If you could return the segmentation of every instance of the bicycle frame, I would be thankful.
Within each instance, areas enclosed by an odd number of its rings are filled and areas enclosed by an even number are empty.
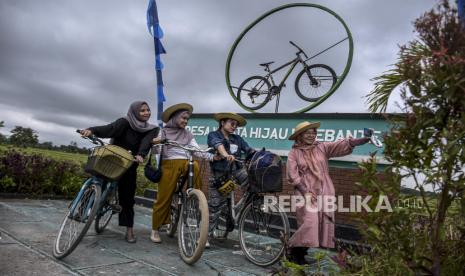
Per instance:
[[[277,86],[276,85],[272,76],[272,74],[273,74],[290,65],[291,66],[281,81],[278,86],[280,91],[284,85],[287,79],[290,75],[293,70],[294,70],[295,66],[299,63],[303,64],[304,68],[308,67],[305,62],[304,62],[300,56],[299,56],[294,59],[290,61],[271,71],[270,71],[266,69],[265,70],[269,73],[265,75],[265,78],[270,79],[273,86]]]
[[[278,110],[280,95],[280,93],[285,84],[286,81],[294,69],[297,64],[301,63],[303,66],[305,70],[308,66],[305,62],[300,56],[300,52],[296,53],[297,57],[294,59],[282,65],[275,69],[270,71],[269,66],[266,66],[265,71],[269,73],[265,75],[265,78],[270,80],[271,82],[272,88],[275,87],[278,89],[274,91],[271,88],[269,95],[269,99],[274,96],[277,96],[277,100],[275,110],[276,113]],[[272,75],[277,72],[283,69],[288,66],[290,66],[289,70],[286,72],[283,78],[277,87],[276,85]]]
[[[245,192],[244,196],[243,196],[236,205],[234,202],[234,191],[232,191],[229,196],[228,200],[230,200],[229,205],[231,212],[232,217],[235,223],[237,223],[240,216],[243,211],[243,206],[246,206],[251,200],[252,196],[249,192]],[[236,213],[237,210],[237,215]]]

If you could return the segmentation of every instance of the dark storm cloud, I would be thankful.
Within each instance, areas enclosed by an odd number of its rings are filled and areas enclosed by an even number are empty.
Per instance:
[[[148,100],[156,114],[156,108],[153,42],[146,29],[145,13],[147,1],[112,1],[4,0],[0,2],[0,121],[4,120],[8,130],[16,123],[37,129],[41,139],[65,144],[74,139],[72,128],[106,123],[124,115],[130,102],[140,99]],[[204,0],[200,1],[182,0],[177,1],[157,0],[160,21],[165,33],[163,42],[169,54],[163,56],[167,106],[184,100],[193,103],[196,112],[242,111],[231,98],[225,85],[224,72],[225,61],[230,47],[240,32],[259,15],[288,1],[267,1],[251,0],[224,1]],[[341,1],[317,1],[315,2],[333,10],[345,20],[352,32],[355,46],[354,60],[349,75],[336,93],[312,112],[367,112],[363,97],[372,87],[370,79],[388,69],[388,65],[394,63],[398,45],[413,39],[411,22],[434,5],[434,1]],[[283,61],[294,54],[287,41],[296,37],[306,50],[316,51],[337,37],[330,22],[298,30],[292,26],[309,26],[312,19],[324,23],[311,13],[307,17],[295,12],[283,18],[277,18],[260,26],[262,31],[240,45],[233,61],[232,75],[240,82],[245,76],[260,72],[257,63],[269,60]],[[335,51],[323,56],[319,60],[341,71],[343,53]],[[283,111],[290,111],[305,104],[290,95],[281,105]],[[273,110],[271,103],[265,111]],[[348,105],[346,98],[354,99]],[[293,78],[288,86],[293,87]]]

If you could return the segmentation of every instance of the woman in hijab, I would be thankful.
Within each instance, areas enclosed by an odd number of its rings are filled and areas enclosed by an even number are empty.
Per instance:
[[[162,176],[158,185],[157,198],[153,206],[152,223],[152,231],[150,239],[155,243],[161,243],[161,239],[158,231],[161,225],[170,224],[170,211],[172,196],[175,191],[177,181],[179,177],[187,172],[188,168],[188,157],[185,150],[172,146],[164,146],[162,153]],[[159,136],[152,141],[156,143],[163,139],[174,141],[182,145],[189,145],[195,147],[199,147],[191,132],[185,129],[193,109],[192,105],[185,103],[180,103],[167,108],[162,115],[162,121],[166,123]],[[201,179],[199,167],[197,161],[194,164],[194,187],[199,190],[201,186]],[[213,154],[207,153],[194,153],[198,157],[212,161],[214,158]]]
[[[135,243],[136,239],[133,232],[134,216],[134,211],[137,171],[138,163],[142,163],[151,146],[152,139],[158,135],[159,128],[149,123],[148,121],[151,115],[151,111],[147,103],[143,101],[136,101],[131,104],[126,117],[120,118],[112,123],[102,126],[91,127],[81,131],[81,135],[86,136],[94,135],[101,138],[111,138],[111,144],[116,145],[132,152],[135,156],[136,161],[125,173],[118,182],[118,189],[119,203],[121,206],[121,210],[119,213],[119,226],[126,226],[126,233],[125,238],[128,243]]]
[[[324,200],[324,196],[335,196],[335,190],[329,174],[328,159],[334,157],[344,156],[350,154],[355,146],[363,145],[369,141],[369,138],[350,139],[344,139],[334,142],[319,142],[316,140],[317,130],[321,123],[318,122],[302,122],[296,126],[295,131],[288,139],[296,141],[288,155],[287,168],[287,175],[288,181],[295,189],[295,194],[306,197],[307,203],[296,208],[296,215],[298,228],[289,241],[290,253],[290,257],[291,261],[301,264],[305,263],[305,256],[309,247],[315,247],[334,248],[334,225],[335,219],[333,211],[328,211],[323,208],[319,211],[317,207],[326,205],[324,204],[318,204],[317,200]],[[371,136],[371,133],[366,133],[366,136]]]

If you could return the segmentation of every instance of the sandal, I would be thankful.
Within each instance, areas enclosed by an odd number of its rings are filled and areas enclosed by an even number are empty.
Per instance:
[[[135,236],[134,237],[134,233],[130,239],[128,235],[126,232],[125,239],[128,243],[136,243],[137,240]]]

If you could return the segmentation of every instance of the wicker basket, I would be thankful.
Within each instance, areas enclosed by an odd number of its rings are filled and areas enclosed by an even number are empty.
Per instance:
[[[86,172],[97,176],[103,177],[110,180],[118,180],[127,170],[132,165],[133,161],[133,157],[131,153],[124,149],[120,147],[113,145],[106,145],[104,146],[96,147],[91,150],[85,169]]]
[[[266,167],[260,168],[258,166],[258,159],[250,163],[248,169],[248,181],[250,185],[251,190],[258,193],[268,193],[281,192],[283,187],[282,172],[282,161],[279,156],[275,155],[272,164]]]

